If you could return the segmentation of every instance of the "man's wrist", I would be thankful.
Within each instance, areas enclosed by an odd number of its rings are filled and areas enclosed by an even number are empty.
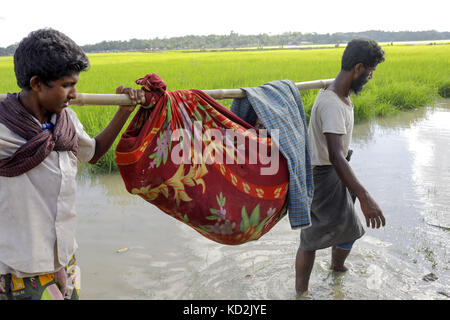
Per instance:
[[[365,202],[369,199],[370,195],[366,190],[361,190],[360,192],[356,193],[355,194],[359,201],[361,202]]]

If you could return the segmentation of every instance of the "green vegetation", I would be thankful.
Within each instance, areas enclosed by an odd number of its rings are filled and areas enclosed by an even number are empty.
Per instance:
[[[343,48],[328,48],[330,49],[300,50],[205,52],[185,53],[179,52],[90,54],[91,68],[80,75],[80,81],[77,87],[79,92],[94,93],[114,93],[116,87],[122,84],[138,88],[133,81],[149,73],[158,73],[168,85],[168,90],[189,89],[193,88],[202,89],[235,88],[257,86],[273,80],[289,79],[295,82],[334,78],[339,71]],[[389,46],[383,47],[386,53],[386,61],[378,66],[373,78],[366,86],[361,95],[352,97],[355,107],[355,122],[365,121],[375,116],[383,116],[432,104],[439,96],[449,97],[450,78],[449,45],[425,45],[405,47]],[[86,130],[91,136],[95,136],[108,122],[117,110],[115,106],[86,106],[73,108],[77,113]],[[13,92],[18,90],[14,77],[12,57],[0,57],[0,93]],[[109,172],[117,170],[114,160],[114,146],[93,170],[97,172]],[[301,91],[305,110],[308,116],[318,90]],[[232,100],[219,101],[229,108]]]
[[[111,52],[149,50],[147,51],[170,50],[184,50],[233,49],[233,50],[252,47],[259,49],[270,47],[286,48],[292,46],[319,44],[344,44],[356,37],[368,37],[380,42],[384,42],[388,43],[397,42],[426,41],[431,44],[437,41],[446,40],[450,39],[450,32],[439,32],[434,30],[422,31],[401,31],[397,32],[374,30],[359,32],[344,32],[320,34],[316,33],[286,32],[281,34],[271,35],[265,33],[256,35],[244,35],[236,33],[232,31],[226,35],[219,35],[215,34],[205,35],[189,35],[178,37],[146,39],[133,39],[125,41],[104,41],[94,44],[90,44],[82,46],[83,50],[90,53],[95,52]],[[13,54],[17,44],[12,44],[5,48],[0,48],[0,56],[9,55]]]
[[[439,95],[445,98],[450,98],[450,81],[446,81],[448,82],[443,82],[439,87],[438,91]]]

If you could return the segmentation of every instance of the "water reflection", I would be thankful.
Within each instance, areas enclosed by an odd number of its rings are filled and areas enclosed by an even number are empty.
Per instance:
[[[413,179],[415,189],[421,200],[426,206],[424,214],[428,223],[449,229],[450,227],[450,199],[448,196],[450,193],[450,163],[448,160],[450,156],[450,112],[445,112],[448,110],[438,108],[428,116],[426,120],[422,121],[419,125],[413,126],[404,133],[408,143],[410,151],[413,156]]]
[[[83,173],[78,175],[78,184],[79,188],[89,190],[94,193],[99,193],[107,198],[108,202],[112,203],[116,205],[128,205],[136,203],[137,196],[131,196],[127,191],[124,183],[120,176],[121,175],[105,175],[91,176],[85,173]]]
[[[354,141],[355,157],[352,161],[352,166],[364,184],[374,196],[382,208],[387,219],[387,227],[382,231],[368,230],[367,234],[391,244],[391,248],[382,255],[390,260],[388,264],[371,263],[371,271],[381,270],[388,271],[388,280],[381,288],[388,295],[393,297],[401,293],[398,297],[419,299],[444,298],[449,286],[449,216],[450,167],[449,162],[450,128],[448,124],[450,119],[450,105],[448,102],[435,107],[384,119],[370,124],[370,139],[362,127],[357,128],[363,132],[361,138],[356,133]],[[436,275],[436,282],[428,282],[421,280],[426,274]],[[389,288],[388,283],[395,284],[396,288]],[[377,279],[384,279],[378,274]],[[375,283],[368,283],[369,287]]]
[[[361,145],[371,143],[374,138],[378,135],[391,134],[395,132],[399,132],[416,124],[419,123],[429,115],[431,108],[422,108],[413,111],[405,112],[399,112],[398,114],[387,117],[369,121],[366,121],[355,126],[353,134],[354,141]]]
[[[417,207],[421,205],[426,210],[440,216],[439,223],[443,228],[450,228],[450,217],[448,210],[450,199],[446,197],[450,190],[450,164],[448,160],[450,153],[450,115],[448,103],[443,103],[432,108],[425,108],[413,112],[403,113],[399,115],[356,126],[354,135],[353,146],[357,152],[352,165],[358,169],[363,180],[367,175],[371,179],[374,190],[389,188],[397,198],[406,201],[401,206],[408,203]],[[373,182],[377,174],[380,178]]]
[[[77,205],[79,217],[78,229],[79,259],[83,274],[82,283],[82,298],[87,299],[297,299],[294,289],[294,260],[299,241],[299,231],[291,231],[287,219],[282,220],[267,234],[259,240],[236,246],[224,246],[204,238],[191,228],[173,219],[142,199],[127,193],[120,175],[94,177],[80,176]],[[450,293],[449,248],[449,212],[450,166],[448,162],[450,139],[450,103],[432,108],[427,108],[356,126],[352,147],[355,151],[351,163],[358,177],[382,207],[387,219],[387,226],[380,230],[368,230],[365,236],[357,242],[348,260],[349,272],[341,276],[330,272],[330,250],[318,250],[310,284],[308,299],[447,299]],[[432,281],[423,281],[428,274],[433,274]],[[118,248],[127,248],[118,254]]]

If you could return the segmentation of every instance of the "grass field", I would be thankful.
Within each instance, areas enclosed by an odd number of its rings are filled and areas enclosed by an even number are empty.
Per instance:
[[[256,51],[234,52],[204,52],[186,53],[178,52],[89,54],[91,65],[89,71],[81,73],[77,92],[94,93],[114,93],[117,86],[122,85],[138,88],[134,81],[148,73],[158,73],[168,85],[168,90],[189,89],[224,89],[257,86],[273,80],[289,79],[295,82],[334,78],[339,71],[343,48],[327,48],[329,49]],[[448,93],[450,78],[450,45],[425,45],[421,46],[384,46],[386,61],[378,66],[373,78],[366,86],[360,96],[352,97],[355,107],[355,122],[365,121],[375,116],[384,116],[404,110],[422,107],[435,101],[443,91]],[[86,130],[91,136],[95,136],[109,121],[118,108],[113,106],[86,106],[73,108],[77,113]],[[14,76],[12,57],[0,57],[0,93],[19,91]],[[111,172],[117,170],[114,160],[114,148],[93,168],[93,172]],[[308,116],[318,90],[301,91],[305,111]],[[231,100],[223,100],[220,102],[229,108]]]

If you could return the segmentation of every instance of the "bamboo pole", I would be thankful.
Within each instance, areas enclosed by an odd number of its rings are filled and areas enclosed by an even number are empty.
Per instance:
[[[82,93],[78,93],[76,99],[70,101],[69,104],[78,106],[89,105],[127,105],[132,103],[127,94],[102,94]],[[232,99],[245,97],[245,92],[241,89],[214,89],[210,90],[202,90],[215,99]],[[324,79],[312,81],[294,83],[299,90],[320,89],[330,84],[335,79]],[[6,94],[0,94],[0,102],[6,98]]]

